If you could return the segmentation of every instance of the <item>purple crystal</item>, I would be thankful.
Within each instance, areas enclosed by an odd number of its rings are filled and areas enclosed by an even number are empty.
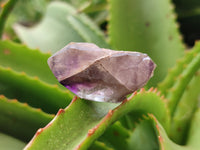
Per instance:
[[[82,98],[89,100],[105,102],[119,102],[123,100],[126,95],[144,86],[153,75],[153,72],[156,66],[149,56],[145,54],[137,52],[117,51],[106,49],[100,48],[94,44],[88,43],[70,43],[62,49],[49,58],[48,61],[49,66],[53,73],[60,83],[77,95]]]

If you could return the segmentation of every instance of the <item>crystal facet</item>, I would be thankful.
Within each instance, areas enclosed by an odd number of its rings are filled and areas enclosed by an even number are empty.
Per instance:
[[[70,43],[62,49],[49,58],[48,61],[49,66],[53,73],[60,83],[77,95],[81,98],[89,100],[105,102],[119,102],[123,100],[126,95],[144,86],[153,75],[153,72],[156,66],[149,56],[145,54],[137,52],[120,51],[116,51],[102,48],[100,48],[94,44],[88,43]]]

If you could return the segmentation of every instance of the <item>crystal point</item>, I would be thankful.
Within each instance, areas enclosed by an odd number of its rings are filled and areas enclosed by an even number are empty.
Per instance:
[[[137,52],[120,51],[116,51],[107,49],[100,48],[94,44],[88,43],[70,43],[62,49],[49,58],[48,61],[49,66],[55,76],[61,84],[80,97],[89,100],[105,102],[119,102],[123,100],[126,95],[144,86],[153,75],[153,72],[156,66],[149,56],[145,54]]]

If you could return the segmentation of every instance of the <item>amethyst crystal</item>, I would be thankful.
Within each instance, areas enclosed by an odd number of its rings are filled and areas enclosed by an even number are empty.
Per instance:
[[[107,49],[100,48],[94,44],[88,43],[70,43],[62,49],[49,58],[48,61],[49,66],[53,73],[60,83],[77,95],[81,98],[89,100],[105,102],[119,102],[123,100],[126,95],[144,86],[147,82],[153,75],[153,72],[156,66],[149,56],[145,54],[137,52],[115,51]]]

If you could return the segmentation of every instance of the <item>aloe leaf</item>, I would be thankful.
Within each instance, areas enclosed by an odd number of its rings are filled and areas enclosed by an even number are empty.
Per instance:
[[[128,139],[131,133],[131,130],[126,129],[120,122],[121,121],[118,121],[116,122],[112,125],[109,127],[108,128],[104,134],[99,138],[98,137],[98,141],[100,141],[104,143],[110,147],[114,148],[112,149],[118,150],[127,149],[127,137]]]
[[[198,108],[198,109],[195,113],[194,117],[192,119],[190,130],[189,132],[187,141],[187,145],[191,147],[195,147],[199,148],[200,146],[199,140],[200,136],[200,127],[199,129],[200,121],[200,108]]]
[[[26,147],[26,149],[40,149],[44,148],[51,149],[85,149],[89,148],[93,141],[99,137],[110,125],[124,115],[132,111],[139,112],[144,114],[150,112],[154,114],[162,124],[167,131],[169,127],[169,117],[165,103],[156,93],[150,92],[142,90],[141,92],[135,95],[124,101],[117,108],[117,104],[102,103],[94,102],[87,101],[79,99],[74,99],[68,107],[64,110],[60,109],[53,121],[49,123],[46,127],[39,129],[33,138]],[[53,143],[49,141],[54,141]],[[111,109],[115,108],[114,110]]]
[[[157,146],[153,146],[149,148],[150,147],[144,147],[146,146],[143,141],[144,140],[140,140],[135,136],[142,136],[141,134],[143,134],[143,137],[147,138],[147,137],[152,138],[155,140],[151,142],[154,142],[148,144],[154,145],[152,144],[154,143],[155,145],[158,141],[159,145],[159,149],[164,150],[198,150],[198,147],[193,147],[186,145],[188,146],[182,146],[178,145],[169,139],[165,131],[161,125],[155,117],[151,114],[148,114],[149,117],[143,121],[142,122],[142,123],[138,125],[139,127],[139,132],[137,128],[136,130],[137,130],[136,134],[135,132],[133,132],[133,136],[136,137],[132,140],[136,140],[131,142],[134,142],[130,144],[132,144],[132,149],[134,146],[134,149],[139,150],[152,149],[158,149]],[[150,127],[153,128],[155,133],[154,134],[151,132],[153,132],[150,128]],[[153,139],[147,139],[147,143],[148,141]],[[156,135],[157,141],[155,139],[155,135]],[[144,133],[144,131],[147,131],[147,133]],[[150,137],[148,136],[151,135],[153,136]],[[151,133],[151,134],[149,133],[150,131]],[[148,134],[150,134],[149,135],[145,135]],[[139,134],[141,135],[138,135]]]
[[[14,7],[18,0],[8,0],[6,3],[1,5],[2,7],[2,9],[0,15],[0,38],[2,38],[3,30],[7,19],[10,13]]]
[[[64,91],[59,89],[58,86],[55,86],[47,84],[46,83],[41,81],[37,78],[33,78],[28,76],[24,73],[19,73],[14,71],[9,68],[4,68],[0,67],[0,94],[3,94],[9,98],[16,98],[20,101],[22,102],[26,102],[32,106],[39,108],[49,113],[55,113],[57,112],[59,108],[63,108],[67,106],[70,102],[73,96],[69,92],[68,90]]]
[[[61,109],[59,111],[53,121],[49,123],[46,127],[39,129],[32,140],[27,146],[26,149],[39,149],[43,148],[52,149],[75,149],[75,148],[80,141],[87,136],[88,131],[98,123],[106,114],[110,109],[114,108],[118,104],[110,104],[110,105],[106,103],[94,102],[74,98],[74,99],[71,103],[65,110]],[[53,141],[51,140],[55,141],[53,143],[47,141]],[[44,143],[45,140],[48,144]]]
[[[188,64],[185,64],[186,66],[182,73],[177,77],[176,82],[174,82],[174,84],[170,89],[168,93],[167,97],[169,100],[169,105],[171,116],[173,116],[176,109],[178,102],[179,104],[180,99],[182,96],[187,86],[192,79],[192,78],[196,73],[200,67],[200,52],[199,54],[200,49],[200,45],[198,43],[194,48],[199,50],[195,52],[197,53],[194,53],[193,58]]]
[[[49,121],[53,119],[53,115],[50,115],[43,112],[39,109],[35,109],[29,106],[25,103],[20,103],[15,99],[11,100],[2,95],[0,95],[0,132],[2,132],[13,136],[21,140],[26,142],[30,140],[32,136],[37,130],[37,129],[46,125]]]
[[[80,5],[79,10],[84,12],[87,13],[92,13],[100,11],[105,10],[107,5],[107,0],[90,0],[92,1],[87,1],[87,4],[83,5],[85,6],[81,6]]]
[[[24,45],[19,44],[9,41],[0,41],[0,66],[7,68],[8,67],[15,71],[20,72],[24,72],[28,75],[32,77],[37,77],[41,80],[50,84],[58,84],[58,82],[49,68],[47,63],[47,59],[52,55],[48,54],[44,54],[39,51],[40,50],[35,50],[31,49]]]
[[[195,56],[196,54],[200,52],[200,49],[197,47],[200,47],[200,42],[197,42],[196,45],[197,46],[192,49],[193,50],[186,51],[184,57],[183,57],[178,60],[177,61],[176,65],[171,69],[170,70],[168,74],[164,80],[160,83],[159,83],[158,87],[161,92],[166,96],[169,91],[169,90],[174,84],[177,78],[183,71],[186,67],[188,63],[190,63]]]
[[[192,81],[189,84],[184,92],[183,96],[181,98],[179,103],[178,104],[173,117],[171,121],[171,127],[170,134],[170,138],[177,143],[182,144],[182,145],[185,144],[187,137],[187,135],[191,121],[195,111],[197,108],[199,94],[200,84],[200,79],[199,72],[193,77]]]
[[[20,39],[30,47],[33,48],[38,48],[44,51],[52,51],[53,53],[64,47],[67,44],[71,42],[91,42],[96,44],[102,47],[109,47],[109,46],[104,39],[106,39],[105,38],[102,32],[98,28],[85,14],[81,13],[80,13],[74,8],[68,4],[67,3],[59,2],[53,2],[48,5],[46,14],[42,21],[36,26],[31,28],[28,28],[18,24],[18,25],[15,26],[15,30]]]
[[[24,142],[23,144],[23,142],[19,140],[9,136],[2,133],[0,133],[0,148],[3,150],[22,150],[24,148],[25,144]]]
[[[134,150],[158,150],[159,148],[158,135],[157,137],[155,130],[154,132],[154,127],[151,121],[147,117],[144,119],[140,119],[139,123],[137,123],[135,128],[133,130],[131,135],[130,133],[130,137],[127,140],[127,150],[130,150],[134,148]]]
[[[176,59],[183,55],[184,47],[181,40],[175,20],[176,17],[174,13],[173,6],[169,0],[147,0],[127,0],[123,1],[123,3],[119,0],[110,0],[110,10],[109,8],[110,15],[109,28],[110,42],[114,49],[117,49],[133,51],[140,51],[148,54],[155,62],[158,65],[154,76],[150,83],[154,85],[163,79],[167,73],[167,69],[175,64]]]
[[[151,114],[147,114],[147,115],[142,117],[138,123],[137,123],[135,128],[134,129],[131,133],[128,139],[126,139],[127,143],[127,147],[123,149],[129,150],[133,150],[131,149],[138,150],[153,150],[157,149],[164,150],[198,150],[199,148],[197,145],[193,147],[191,145],[181,146],[175,143],[169,139],[166,132],[155,116]],[[198,140],[198,138],[195,138],[195,140]]]
[[[95,141],[89,149],[90,150],[112,150],[114,149],[109,147],[104,143],[99,141]]]

